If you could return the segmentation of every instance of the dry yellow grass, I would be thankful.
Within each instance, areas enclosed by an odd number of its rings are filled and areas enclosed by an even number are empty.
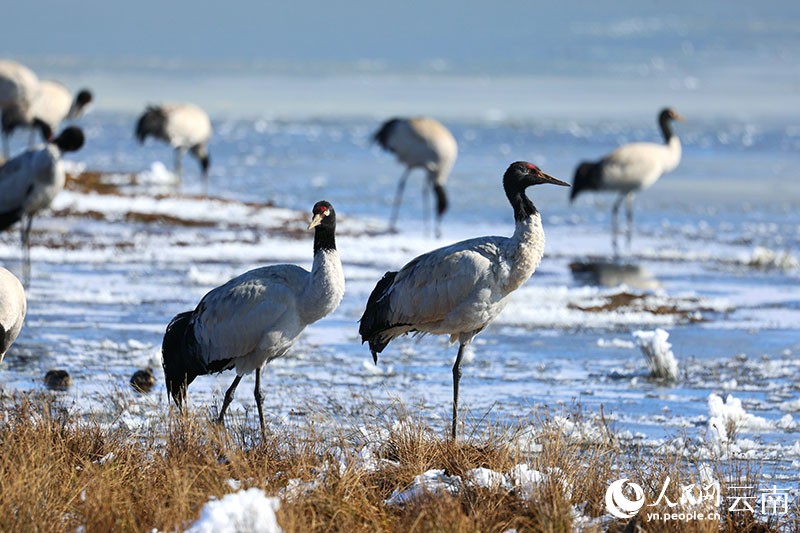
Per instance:
[[[514,443],[523,427],[491,428],[456,444],[398,409],[393,415],[403,423],[358,430],[351,428],[322,432],[313,426],[272,431],[265,442],[258,442],[255,429],[242,425],[226,429],[199,419],[166,417],[158,434],[138,434],[74,417],[57,407],[48,394],[5,399],[0,427],[0,531],[74,531],[83,527],[88,532],[127,531],[180,531],[193,522],[208,499],[234,491],[228,481],[237,480],[242,488],[257,487],[284,498],[277,516],[283,529],[290,532],[327,531],[450,531],[454,532],[565,531],[576,529],[574,508],[587,517],[605,517],[604,492],[621,471],[634,472],[642,479],[683,481],[687,466],[674,457],[644,458],[635,450],[621,450],[606,427],[597,427],[610,438],[586,441],[570,438],[546,419],[533,422],[540,448],[534,454]],[[470,469],[482,467],[505,473],[521,463],[546,474],[546,479],[525,492],[519,488],[483,488],[465,483],[457,494],[430,492],[403,505],[386,505],[393,491],[407,488],[416,476],[430,469],[444,469],[448,475],[464,477]],[[722,522],[664,523],[646,522],[643,511],[633,520],[583,522],[583,530],[635,531],[637,525],[648,531],[777,531],[779,524],[763,524],[743,516],[724,515]],[[356,459],[367,439],[379,460],[372,469]],[[290,479],[314,483],[290,494],[285,491]],[[581,423],[602,425],[602,421]]]

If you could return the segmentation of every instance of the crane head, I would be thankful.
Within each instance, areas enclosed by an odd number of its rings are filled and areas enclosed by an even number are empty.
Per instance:
[[[59,136],[52,140],[51,142],[58,146],[61,152],[70,152],[79,150],[84,145],[85,139],[83,132],[79,127],[71,126],[62,131]]]
[[[508,188],[525,188],[529,186],[548,183],[556,185],[569,187],[569,184],[545,173],[537,165],[523,161],[518,161],[511,164],[504,175],[504,185]]]
[[[312,218],[308,226],[309,230],[321,225],[329,225],[335,223],[335,213],[332,205],[326,201],[318,201],[312,209]]]
[[[685,118],[679,113],[672,108],[666,108],[661,111],[659,118],[659,122],[663,122],[666,120],[672,120],[676,121],[685,122]]]

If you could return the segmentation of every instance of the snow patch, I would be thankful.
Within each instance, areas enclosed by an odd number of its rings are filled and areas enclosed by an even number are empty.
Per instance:
[[[169,170],[166,167],[162,162],[156,161],[151,164],[150,168],[137,174],[137,182],[141,184],[145,184],[162,185],[166,184],[171,185],[179,182],[178,177]]]
[[[522,497],[529,500],[534,497],[536,488],[547,479],[547,476],[537,470],[531,468],[526,464],[517,464],[509,473],[510,481]]]
[[[432,494],[458,494],[462,486],[462,481],[460,476],[447,476],[444,469],[433,469],[416,476],[410,487],[404,490],[395,490],[390,497],[385,503],[388,505],[402,505],[425,495]]]
[[[523,499],[532,499],[538,486],[546,480],[548,475],[531,468],[526,464],[521,463],[515,466],[506,474],[486,468],[475,468],[466,472],[464,482],[460,476],[450,476],[446,474],[444,469],[433,469],[416,476],[411,485],[405,490],[395,490],[385,504],[390,505],[402,505],[425,495],[457,494],[466,486],[494,489],[513,490]]]
[[[468,471],[465,476],[470,483],[476,486],[489,489],[500,488],[510,490],[511,486],[506,475],[490,469],[481,467],[482,468],[474,468]]]
[[[278,533],[282,531],[277,521],[276,512],[279,508],[280,500],[274,497],[267,497],[260,488],[251,488],[246,490],[229,494],[218,500],[211,500],[203,507],[200,518],[186,530],[191,533],[234,533],[244,531],[256,533]]]

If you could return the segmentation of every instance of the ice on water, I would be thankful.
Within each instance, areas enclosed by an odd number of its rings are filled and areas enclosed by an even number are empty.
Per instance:
[[[651,331],[636,331],[632,333],[636,339],[643,354],[648,367],[650,377],[657,379],[677,380],[678,376],[678,363],[671,349],[671,345],[668,341],[669,333],[661,328]]]

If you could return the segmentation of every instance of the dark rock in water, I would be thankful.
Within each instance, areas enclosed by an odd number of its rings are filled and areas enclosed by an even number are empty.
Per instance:
[[[72,383],[72,379],[69,373],[65,370],[58,369],[54,369],[48,371],[45,375],[43,380],[47,388],[51,390],[64,391],[68,389]]]
[[[582,284],[605,287],[617,287],[623,285],[636,289],[645,290],[657,290],[661,285],[646,268],[640,265],[629,263],[610,261],[603,259],[591,258],[587,261],[574,261],[569,266],[575,281]]]
[[[155,384],[155,379],[153,371],[150,367],[143,370],[137,370],[132,376],[130,380],[131,387],[137,392],[142,393],[149,393]]]

